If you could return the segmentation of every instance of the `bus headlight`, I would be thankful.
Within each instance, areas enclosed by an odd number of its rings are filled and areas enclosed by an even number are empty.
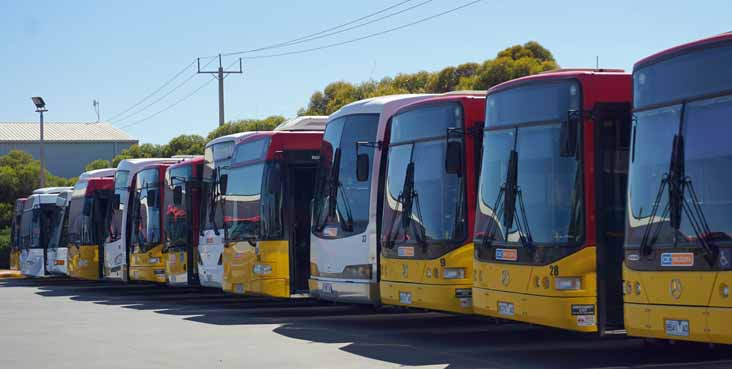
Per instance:
[[[640,295],[642,291],[641,286],[639,282],[635,282],[634,289],[636,295]]]
[[[555,290],[581,290],[581,279],[578,277],[556,277],[555,280]]]
[[[160,258],[158,257],[151,257],[148,259],[148,263],[151,264],[158,264],[160,262]]]
[[[446,279],[464,279],[465,277],[465,269],[463,268],[447,268],[443,269],[443,278]]]
[[[361,265],[350,265],[345,267],[342,274],[345,278],[360,279],[371,279],[371,264],[365,264]]]
[[[259,275],[266,275],[271,274],[272,270],[272,266],[268,264],[256,264],[253,268],[253,273]]]
[[[720,285],[720,292],[723,298],[728,298],[729,296],[729,286],[723,283],[723,284]]]
[[[625,283],[623,285],[623,291],[624,295],[630,295],[632,292],[632,285],[630,281],[625,281]]]

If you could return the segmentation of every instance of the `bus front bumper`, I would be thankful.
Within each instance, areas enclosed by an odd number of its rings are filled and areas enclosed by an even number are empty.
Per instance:
[[[419,308],[464,314],[471,314],[473,310],[472,292],[470,284],[447,284],[443,285],[396,282],[382,280],[380,284],[380,290],[381,302],[385,305],[389,305]]]
[[[131,266],[129,270],[130,280],[137,281],[144,281],[158,283],[166,283],[167,279],[164,266]]]
[[[310,295],[315,298],[329,301],[349,303],[378,305],[380,303],[379,294],[379,284],[370,280],[362,281],[354,281],[335,279],[331,278],[327,279],[314,278],[309,279],[309,287]]]
[[[688,306],[624,303],[625,325],[628,335],[633,336],[651,338],[726,344],[732,344],[732,308],[726,307]]]
[[[473,288],[474,310],[476,314],[486,316],[517,321],[581,332],[597,332],[596,297],[557,297],[534,295],[493,290],[481,288]]]

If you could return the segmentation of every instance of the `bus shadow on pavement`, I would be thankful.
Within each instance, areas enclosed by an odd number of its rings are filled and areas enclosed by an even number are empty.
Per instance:
[[[74,301],[156,312],[203,324],[236,326],[241,325],[275,324],[274,332],[286,337],[315,343],[342,344],[339,350],[368,358],[401,365],[444,365],[452,369],[495,367],[502,368],[585,368],[655,366],[666,368],[712,368],[714,362],[723,361],[722,365],[732,365],[732,350],[727,348],[711,350],[706,345],[686,344],[648,346],[643,340],[621,337],[602,338],[559,330],[472,316],[462,316],[422,311],[339,304],[306,299],[289,300],[231,295],[217,290],[196,288],[178,288],[138,283],[129,284],[49,278],[45,279],[17,279],[0,281],[0,287],[38,287],[38,295],[46,297],[66,297]]]

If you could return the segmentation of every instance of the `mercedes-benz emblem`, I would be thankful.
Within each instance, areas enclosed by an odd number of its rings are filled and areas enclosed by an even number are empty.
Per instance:
[[[501,282],[504,286],[508,286],[510,282],[510,275],[508,271],[507,270],[503,270],[501,274]]]
[[[683,287],[681,281],[678,279],[675,279],[671,280],[669,292],[673,298],[678,300],[681,296],[683,291]]]
[[[405,278],[407,278],[408,274],[408,266],[407,264],[403,264],[402,275]]]

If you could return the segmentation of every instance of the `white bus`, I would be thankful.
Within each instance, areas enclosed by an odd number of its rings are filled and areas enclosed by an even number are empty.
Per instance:
[[[322,144],[313,209],[310,249],[311,273],[309,284],[310,294],[316,298],[333,301],[370,304],[379,304],[378,240],[377,219],[380,215],[378,203],[382,201],[378,186],[382,157],[381,143],[376,142],[378,136],[383,136],[389,116],[400,107],[435,95],[422,94],[418,95],[395,95],[366,99],[346,105],[329,117]],[[356,177],[356,159],[358,153],[369,155],[370,169],[366,181],[358,181]]]
[[[43,277],[47,275],[46,268],[46,261],[47,249],[53,238],[53,227],[63,220],[64,207],[56,205],[59,191],[68,191],[71,187],[58,187],[56,188],[45,188],[36,190],[26,200],[21,218],[20,241],[20,270],[23,275],[37,277]]]
[[[127,231],[127,205],[134,175],[141,169],[149,164],[162,163],[176,163],[182,160],[178,158],[145,158],[143,159],[126,159],[121,161],[117,167],[114,176],[115,197],[112,208],[108,233],[104,242],[104,256],[103,279],[128,281],[128,274]]]
[[[50,238],[47,246],[46,259],[46,270],[49,274],[64,275],[68,275],[67,263],[68,245],[68,208],[73,190],[67,190],[58,194],[56,198],[56,205],[58,212],[50,228]]]

